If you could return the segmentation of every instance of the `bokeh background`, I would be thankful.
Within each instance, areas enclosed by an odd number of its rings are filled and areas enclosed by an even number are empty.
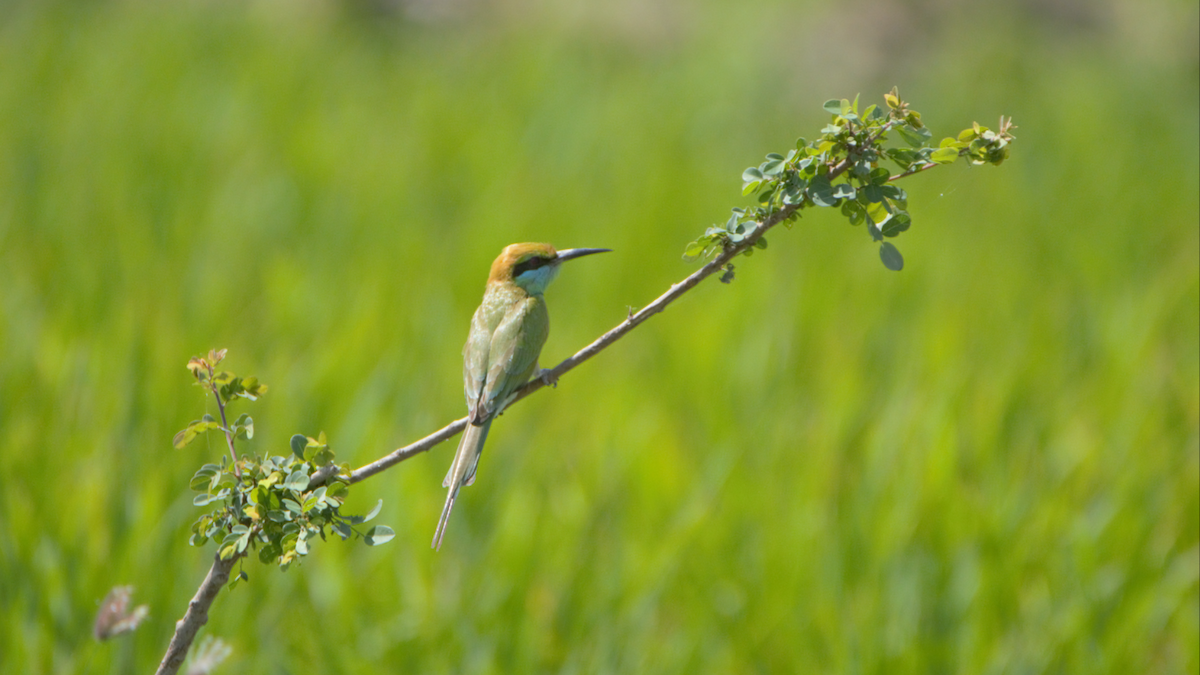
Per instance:
[[[187,545],[193,471],[222,451],[217,439],[172,450],[172,433],[213,407],[191,383],[184,362],[212,347],[229,347],[228,367],[272,386],[264,401],[236,406],[258,422],[249,452],[285,454],[290,434],[327,432],[339,457],[358,466],[463,414],[459,352],[492,257],[514,240],[617,250],[573,265],[547,294],[554,325],[542,361],[555,364],[696,268],[680,259],[685,243],[740,204],[740,171],[826,124],[822,101],[859,94],[872,103],[895,84],[940,137],[1011,114],[1019,126],[1011,160],[1000,168],[953,165],[906,180],[915,227],[897,241],[908,262],[901,274],[885,271],[865,232],[824,211],[771,235],[771,249],[740,261],[732,286],[710,281],[550,390],[516,405],[493,430],[476,485],[463,493],[441,553],[429,549],[453,442],[354,487],[349,511],[366,512],[379,499],[397,538],[380,549],[331,541],[287,573],[248,562],[249,583],[219,597],[206,630],[234,647],[223,673],[1196,673],[1200,665],[1200,250],[1198,5],[1188,0],[754,2],[461,0],[157,3],[153,2],[5,2],[0,14],[0,665],[2,673],[149,673],[213,556]],[[99,645],[89,634],[99,600],[116,584],[133,584],[151,616],[134,635]]]

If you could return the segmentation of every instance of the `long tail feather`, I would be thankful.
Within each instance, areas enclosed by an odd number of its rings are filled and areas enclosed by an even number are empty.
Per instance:
[[[451,511],[452,511],[459,489],[473,483],[477,466],[492,420],[488,419],[483,425],[477,426],[469,424],[464,432],[452,463],[443,483],[449,490],[433,540],[431,547],[439,551]]]

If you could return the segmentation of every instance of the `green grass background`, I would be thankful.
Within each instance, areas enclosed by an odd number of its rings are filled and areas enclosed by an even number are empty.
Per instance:
[[[1196,673],[1200,667],[1200,203],[1197,8],[1189,1],[1029,4],[585,2],[460,2],[403,6],[196,2],[8,3],[0,12],[0,671],[7,673],[151,672],[213,554],[187,545],[193,471],[222,451],[216,438],[174,451],[170,436],[213,405],[189,384],[188,357],[227,346],[230,368],[271,384],[264,401],[236,406],[257,419],[250,452],[285,454],[290,434],[327,432],[339,457],[359,466],[464,414],[459,353],[492,257],[514,240],[616,249],[570,266],[547,295],[554,326],[542,362],[555,364],[696,268],[680,260],[684,244],[740,203],[740,170],[824,126],[823,100],[862,93],[871,103],[895,83],[940,137],[1011,114],[1019,126],[1011,161],[999,168],[954,165],[906,180],[915,227],[897,241],[908,263],[901,274],[885,271],[865,232],[824,211],[770,236],[770,250],[740,261],[732,286],[710,281],[549,390],[515,406],[493,429],[476,485],[463,493],[441,553],[429,551],[452,443],[354,487],[349,510],[365,512],[380,498],[397,538],[380,549],[331,541],[287,573],[248,562],[249,583],[219,597],[206,630],[235,648],[222,673]],[[89,634],[98,602],[113,585],[130,583],[152,613],[136,634],[98,645]]]

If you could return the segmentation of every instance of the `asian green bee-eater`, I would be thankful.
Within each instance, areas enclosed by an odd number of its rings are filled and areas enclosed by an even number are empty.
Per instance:
[[[515,394],[537,370],[537,359],[549,333],[549,318],[543,294],[548,285],[555,279],[564,261],[610,250],[590,248],[557,251],[550,244],[522,243],[507,246],[492,264],[483,300],[473,317],[469,335],[463,350],[465,395],[468,409],[468,423],[443,484],[449,491],[432,543],[433,548],[439,549],[457,494],[462,487],[473,484],[479,460],[491,423],[511,401]]]

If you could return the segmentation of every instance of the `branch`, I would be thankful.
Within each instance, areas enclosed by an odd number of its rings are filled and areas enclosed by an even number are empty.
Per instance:
[[[155,675],[174,675],[183,663],[199,629],[207,623],[209,609],[222,587],[228,582],[231,570],[241,555],[235,555],[226,560],[222,560],[219,551],[207,575],[189,604],[186,613],[176,624],[176,630]]]
[[[661,312],[670,304],[756,244],[766,232],[785,220],[801,207],[794,203],[776,212],[756,226],[753,233],[735,245],[727,245],[719,255],[682,281],[675,284],[651,303],[616,326],[579,351],[550,370],[546,379],[554,381],[611,345],[655,314]],[[426,451],[462,432],[468,422],[466,417],[455,421],[419,440],[396,450],[353,471],[348,477],[350,483],[356,483]],[[535,378],[519,389],[509,407],[546,386],[542,378]],[[331,467],[327,470],[313,475],[313,484],[318,485],[332,477],[337,467]],[[828,172],[829,179],[839,177],[850,165],[849,160],[844,160]]]
[[[693,245],[706,252],[718,248],[719,253],[701,268],[669,288],[655,300],[546,373],[521,387],[509,405],[517,403],[601,352],[744,253],[756,246],[768,231],[809,205],[831,206],[827,193],[819,201],[806,191],[796,202],[783,203],[785,181],[796,179],[813,156],[829,157],[825,150],[840,147],[847,154],[838,161],[822,159],[821,174],[808,167],[807,177],[822,176],[825,186],[854,166],[854,176],[846,181],[865,189],[879,183],[865,175],[876,176],[879,153],[878,143],[890,129],[904,124],[914,134],[931,137],[919,122],[920,114],[910,111],[894,89],[885,97],[890,111],[885,123],[872,105],[859,123],[857,101],[828,101],[824,107],[846,126],[830,125],[816,143],[796,146],[808,154],[768,155],[769,163],[743,172],[744,193],[759,191],[761,207],[746,220],[741,221],[742,210],[736,210],[729,224],[737,230],[711,230]],[[954,138],[945,139],[938,149],[924,148],[924,140],[914,144],[915,159],[904,162],[907,169],[896,175],[883,174],[881,182],[891,182],[964,157],[974,164],[999,164],[1008,156],[1007,144],[1012,141],[1012,120],[1001,117],[999,131],[993,132],[976,124]],[[176,673],[200,627],[206,623],[208,610],[242,553],[222,561],[219,554],[176,630],[158,671],[159,675]],[[351,472],[344,480],[357,483],[428,450],[463,431],[468,421],[463,417],[417,441],[392,452]],[[310,475],[310,488],[328,481],[339,469],[331,464]],[[870,198],[872,203],[881,203],[890,214],[908,215],[888,200],[905,201],[902,191],[899,196]],[[221,405],[222,423],[237,472],[237,460],[224,409]],[[202,359],[192,359],[188,367],[197,373],[200,367],[212,367]],[[871,215],[851,199],[844,203],[857,209],[857,216]],[[899,255],[890,244],[882,244],[881,251]],[[209,361],[216,362],[225,354],[211,351]],[[907,218],[899,232],[875,235],[894,236],[907,228]],[[843,198],[833,197],[834,205]]]

